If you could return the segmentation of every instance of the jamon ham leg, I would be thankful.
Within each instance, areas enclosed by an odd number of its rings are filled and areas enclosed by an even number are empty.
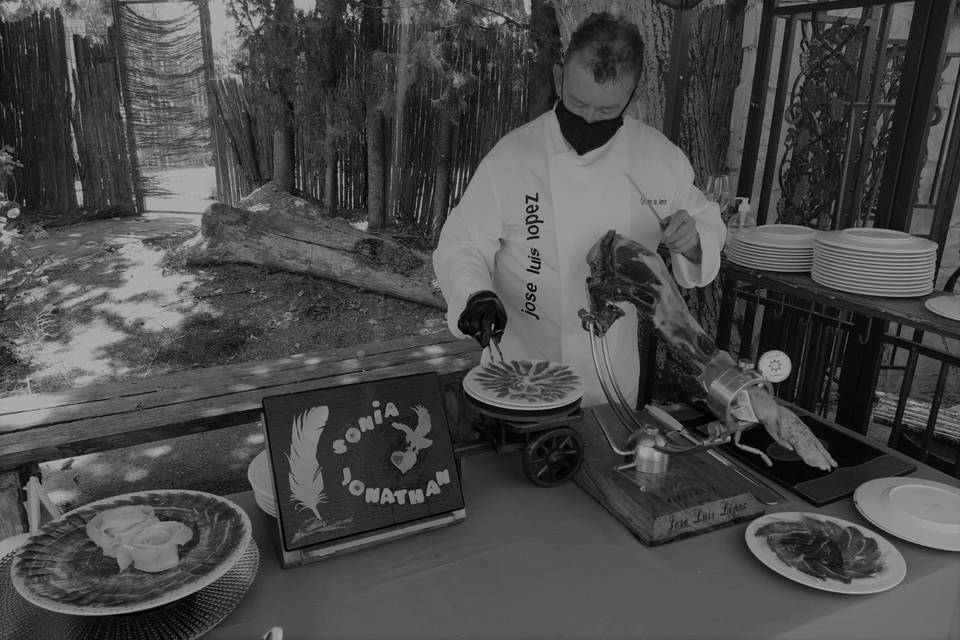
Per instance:
[[[585,329],[591,330],[591,323],[601,337],[624,312],[615,303],[630,302],[642,314],[646,314],[668,342],[688,354],[703,372],[719,353],[717,346],[690,313],[677,286],[661,258],[638,243],[623,237],[611,230],[606,233],[591,249],[586,258],[592,273],[586,280],[590,309],[579,311]],[[776,403],[767,390],[761,387],[751,387],[748,392],[755,414],[773,438],[784,447],[794,450],[807,464],[826,470],[836,467],[836,463],[807,426],[792,412]]]

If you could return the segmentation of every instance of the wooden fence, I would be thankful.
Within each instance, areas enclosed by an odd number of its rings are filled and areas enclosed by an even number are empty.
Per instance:
[[[499,30],[481,33],[460,49],[454,67],[477,78],[476,89],[466,98],[466,105],[454,119],[448,153],[444,152],[443,136],[444,116],[435,106],[441,88],[437,79],[423,79],[408,88],[402,115],[385,113],[387,140],[383,162],[387,171],[385,193],[394,196],[386,203],[388,222],[417,227],[426,234],[433,228],[434,197],[446,193],[444,210],[459,199],[478,163],[500,137],[526,120],[526,67],[521,63],[527,43],[524,32]],[[272,119],[258,109],[238,76],[228,76],[217,81],[218,117],[214,120],[222,132],[223,148],[218,150],[218,157],[226,160],[220,174],[222,179],[220,199],[233,204],[269,179],[272,173]],[[365,132],[361,131],[337,143],[334,187],[336,208],[364,212],[367,198],[367,165]],[[323,162],[318,150],[324,135],[322,125],[303,121],[295,123],[297,189],[321,201],[327,200],[323,190]],[[395,52],[401,35],[398,25],[385,26],[386,49]],[[351,82],[362,82],[362,65],[351,56],[346,69]],[[437,176],[449,184],[437,185]]]
[[[0,23],[0,142],[14,147],[16,156],[29,170],[19,170],[15,176],[18,200],[29,209],[61,211],[74,209],[77,205],[75,185],[77,169],[72,149],[71,116],[71,101],[63,21],[59,12],[39,13],[15,23]]]
[[[79,161],[79,171],[85,207],[101,210],[111,207],[132,205],[135,193],[121,108],[120,83],[114,50],[111,44],[97,43],[74,34],[73,40],[77,66],[72,75],[76,94],[73,124],[76,137]]]
[[[15,173],[16,197],[25,208],[58,214],[78,208],[77,183],[79,179],[83,207],[90,210],[133,206],[133,181],[124,135],[120,90],[114,48],[109,37],[106,43],[74,35],[71,43],[66,38],[60,11],[35,13],[29,18],[13,23],[0,23],[0,143],[15,147],[15,157],[25,165]],[[75,63],[71,63],[68,48],[72,43]]]

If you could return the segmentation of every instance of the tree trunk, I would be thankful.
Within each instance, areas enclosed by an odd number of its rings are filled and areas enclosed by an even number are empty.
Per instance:
[[[269,183],[239,202],[236,207],[220,203],[211,204],[203,215],[200,234],[192,241],[189,262],[194,264],[215,263],[247,263],[322,277],[424,305],[442,309],[446,306],[434,283],[431,256],[402,245],[386,237],[357,230],[344,220],[332,217],[311,202],[293,196]]]
[[[552,68],[561,61],[560,34],[553,6],[547,4],[547,0],[531,0],[530,28],[534,51],[529,70],[527,83],[528,95],[528,107],[527,112],[528,120],[532,120],[552,108],[556,98]]]
[[[273,182],[280,188],[289,193],[293,193],[294,185],[295,150],[294,145],[294,134],[289,111],[285,109],[285,115],[273,133]]]
[[[391,137],[390,168],[388,192],[386,207],[387,216],[403,216],[403,212],[399,211],[402,184],[401,175],[401,162],[405,159],[402,150],[406,96],[411,80],[408,67],[410,46],[411,30],[410,8],[404,4],[401,9],[400,30],[396,68],[396,80],[397,84],[395,94],[392,133]]]
[[[335,216],[338,208],[336,174],[336,149],[332,134],[333,129],[332,106],[333,97],[328,97],[325,115],[325,129],[323,147],[324,176],[323,183],[323,201],[327,209],[328,215]]]
[[[367,217],[370,230],[383,229],[385,222],[385,203],[384,198],[385,178],[384,133],[385,117],[368,101],[366,123],[367,186]]]
[[[439,136],[437,141],[438,153],[438,159],[435,170],[435,180],[432,222],[432,234],[435,239],[438,235],[447,217],[450,188],[451,166],[452,136],[454,125],[452,121],[446,117],[441,117]]]
[[[295,186],[295,162],[294,106],[282,80],[273,92],[279,101],[278,118],[273,136],[273,182],[286,192],[292,193]],[[278,38],[293,38],[294,34],[290,33],[287,25],[295,24],[295,8],[293,0],[277,0],[274,4],[274,17],[278,30]]]
[[[380,70],[373,60],[374,55],[382,50],[383,26],[382,0],[368,0],[363,6],[363,38],[366,58],[365,67],[365,120],[367,183],[367,217],[369,228],[375,230],[383,228],[385,219],[384,206],[385,173],[384,140],[384,116],[379,106],[380,97],[378,94],[382,89],[377,81],[377,76]]]

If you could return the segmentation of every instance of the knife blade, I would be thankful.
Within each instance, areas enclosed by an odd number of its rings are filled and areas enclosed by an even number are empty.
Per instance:
[[[636,190],[647,207],[657,220],[661,228],[665,228],[668,224],[667,220],[662,217],[652,203],[646,196],[643,191],[633,177],[629,172],[624,172],[631,184]]]

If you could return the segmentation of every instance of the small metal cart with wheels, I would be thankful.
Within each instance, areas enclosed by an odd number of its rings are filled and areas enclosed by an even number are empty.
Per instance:
[[[523,471],[527,478],[536,485],[543,487],[556,486],[572,478],[581,466],[584,456],[584,446],[580,435],[575,427],[583,421],[583,415],[579,400],[555,409],[543,411],[515,411],[491,406],[466,393],[462,393],[463,399],[479,413],[473,423],[474,429],[481,435],[481,441],[461,449],[460,454],[490,450],[499,452],[520,451]]]

